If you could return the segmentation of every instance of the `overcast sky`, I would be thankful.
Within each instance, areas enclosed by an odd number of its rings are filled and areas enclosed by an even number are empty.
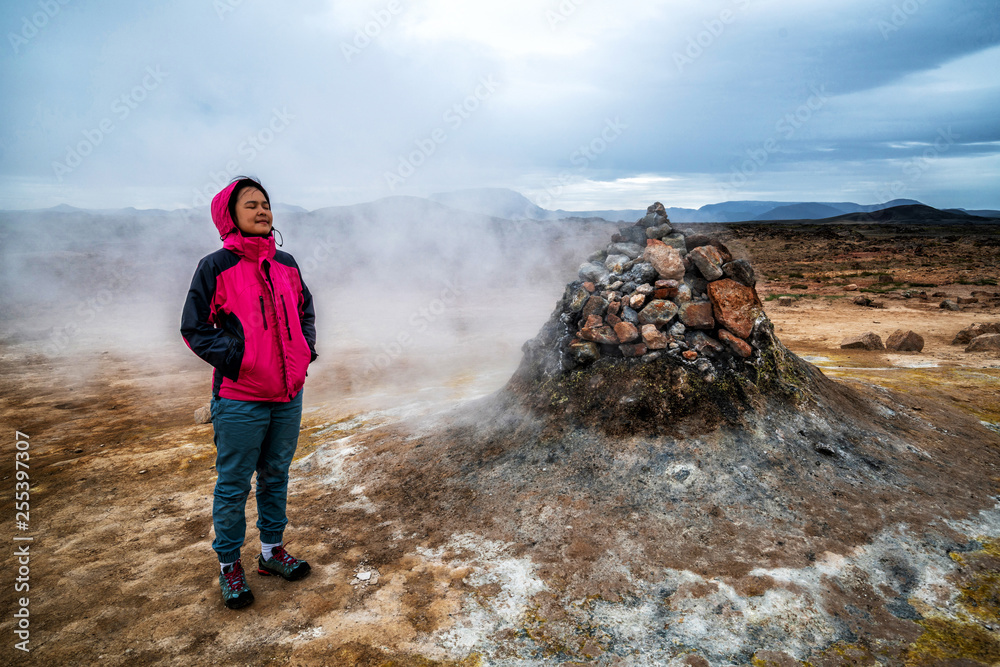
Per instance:
[[[200,206],[233,175],[247,173],[262,178],[274,200],[314,208],[475,187],[509,187],[549,209],[640,208],[654,200],[687,208],[732,199],[851,201],[868,204],[906,196],[937,207],[1000,208],[1000,7],[997,0],[734,0],[653,2],[649,0],[391,0],[336,2],[325,0],[181,0],[175,1],[5,0],[0,11],[3,93],[0,97],[0,209],[53,206],[168,208]]]

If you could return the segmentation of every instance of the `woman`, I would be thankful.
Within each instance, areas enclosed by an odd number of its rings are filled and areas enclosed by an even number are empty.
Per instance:
[[[302,390],[309,363],[316,359],[313,299],[291,254],[276,250],[268,193],[257,180],[239,177],[212,199],[211,213],[224,247],[200,260],[183,309],[181,332],[190,350],[214,367],[211,406],[218,476],[213,499],[214,548],[222,568],[219,579],[224,605],[237,610],[254,601],[239,557],[246,530],[245,507],[253,473],[257,473],[256,493],[261,549],[257,564],[260,575],[278,575],[291,582],[309,574],[309,563],[291,556],[283,547],[289,467],[295,452],[302,411]]]

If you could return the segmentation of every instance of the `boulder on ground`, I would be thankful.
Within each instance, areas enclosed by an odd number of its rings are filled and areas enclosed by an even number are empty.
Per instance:
[[[964,352],[985,352],[1000,351],[1000,334],[995,333],[993,334],[985,334],[975,337],[966,348]]]
[[[857,291],[860,287],[856,284],[849,284],[844,287],[845,292],[846,291]]]
[[[961,309],[958,304],[951,300],[946,299],[939,304],[939,308],[951,311],[957,311]]]
[[[794,305],[796,300],[795,298],[788,296],[782,296],[778,298],[778,305],[784,307],[790,307]]]
[[[859,335],[851,336],[844,339],[840,345],[841,350],[842,349],[886,350],[880,337],[875,332],[865,332]]]
[[[956,301],[960,305],[974,304],[979,302],[979,299],[974,297],[958,297]]]
[[[908,351],[921,352],[924,345],[924,339],[913,331],[900,329],[892,333],[885,342],[886,349],[892,351]]]
[[[951,345],[967,345],[975,338],[982,335],[990,333],[1000,333],[1000,322],[992,323],[974,323],[959,331],[954,338]]]
[[[194,418],[195,424],[204,424],[212,421],[210,406],[205,404],[204,406],[197,408],[194,413]]]

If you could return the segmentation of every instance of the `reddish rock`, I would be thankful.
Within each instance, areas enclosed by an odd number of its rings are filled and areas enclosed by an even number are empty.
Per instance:
[[[596,290],[596,288],[595,283],[587,281],[589,282],[584,282],[582,286],[587,292],[592,293]]]
[[[687,258],[695,264],[705,279],[711,281],[719,279],[723,276],[722,261],[721,255],[716,247],[712,245],[704,245],[695,248],[688,252]]]
[[[653,293],[655,288],[651,285],[644,283],[636,286],[635,292],[643,295],[647,296]]]
[[[678,306],[671,301],[661,300],[653,300],[646,305],[638,315],[640,324],[653,324],[661,326],[667,325],[677,312]]]
[[[596,327],[584,327],[579,333],[579,337],[584,340],[604,344],[610,344],[615,345],[620,343],[613,328],[607,325],[601,325]]]
[[[866,332],[859,335],[846,337],[839,346],[844,349],[884,350],[885,347],[880,337],[873,332]]]
[[[590,363],[600,358],[600,352],[598,347],[594,342],[584,341],[573,341],[569,347],[570,355],[579,363]]]
[[[661,278],[679,281],[684,278],[685,268],[679,253],[675,248],[656,239],[649,239],[643,255],[643,261],[651,264]]]
[[[645,302],[646,298],[644,294],[638,293],[634,293],[629,296],[628,305],[633,309],[637,311],[641,309]]]
[[[585,319],[583,324],[581,328],[594,328],[600,326],[604,323],[603,319],[597,315],[590,315]]]
[[[723,325],[728,330],[741,338],[746,339],[751,333],[755,322],[762,310],[762,305],[754,289],[731,279],[723,279],[708,283],[708,293],[713,306],[715,319]]]
[[[609,302],[607,309],[607,313],[610,314],[619,315],[621,306],[621,302],[618,300],[613,300]]]
[[[726,344],[731,348],[733,352],[741,357],[746,358],[750,357],[752,353],[752,347],[745,341],[733,335],[728,331],[724,329],[720,329],[719,334],[720,341]]]
[[[591,315],[598,315],[603,316],[608,306],[608,301],[602,297],[597,295],[591,295],[587,300],[582,312],[584,317],[588,317]]]
[[[989,333],[1000,333],[1000,321],[993,323],[974,323],[958,332],[952,342],[951,345],[966,345],[978,336]]]
[[[687,360],[690,361],[697,359],[698,355],[697,351],[691,350],[687,350],[682,353],[682,357]]]
[[[714,310],[712,302],[686,302],[679,307],[679,320],[687,327],[697,329],[712,329],[715,327]]]
[[[885,342],[886,349],[892,351],[908,351],[921,352],[924,345],[924,340],[920,335],[908,330],[897,330],[889,336]]]
[[[623,322],[621,318],[614,314],[609,313],[605,318],[605,320],[609,325],[613,327],[617,325],[618,323]]]
[[[614,331],[621,343],[631,343],[639,338],[639,333],[636,327],[632,323],[622,321],[614,325]]]
[[[653,324],[646,324],[642,326],[641,336],[648,349],[653,350],[666,349],[670,341],[667,335],[662,332]]]
[[[846,291],[857,291],[860,287],[856,284],[849,284],[842,288]]]
[[[654,286],[656,289],[667,288],[671,288],[675,289],[679,287],[679,282],[676,280],[659,279],[655,281]]]
[[[664,288],[662,289],[658,289],[653,292],[653,299],[663,300],[670,299],[677,295],[677,289],[668,289]]]
[[[958,297],[956,300],[959,305],[975,304],[979,302],[979,299],[974,297]]]
[[[975,337],[966,348],[964,352],[983,352],[1000,351],[1000,334],[985,334]]]
[[[619,349],[625,357],[638,357],[646,354],[647,350],[646,346],[641,343],[637,343],[633,344],[625,344],[619,345]]]

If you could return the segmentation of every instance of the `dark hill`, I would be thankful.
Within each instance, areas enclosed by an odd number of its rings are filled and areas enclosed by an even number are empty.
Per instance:
[[[807,219],[819,219],[843,215],[842,211],[831,206],[819,203],[799,203],[774,208],[754,219],[761,221]]]
[[[853,213],[823,219],[818,222],[859,222],[896,223],[917,222],[922,223],[947,222],[994,222],[994,219],[972,215],[962,212],[947,211],[920,204],[897,206],[876,211]]]

